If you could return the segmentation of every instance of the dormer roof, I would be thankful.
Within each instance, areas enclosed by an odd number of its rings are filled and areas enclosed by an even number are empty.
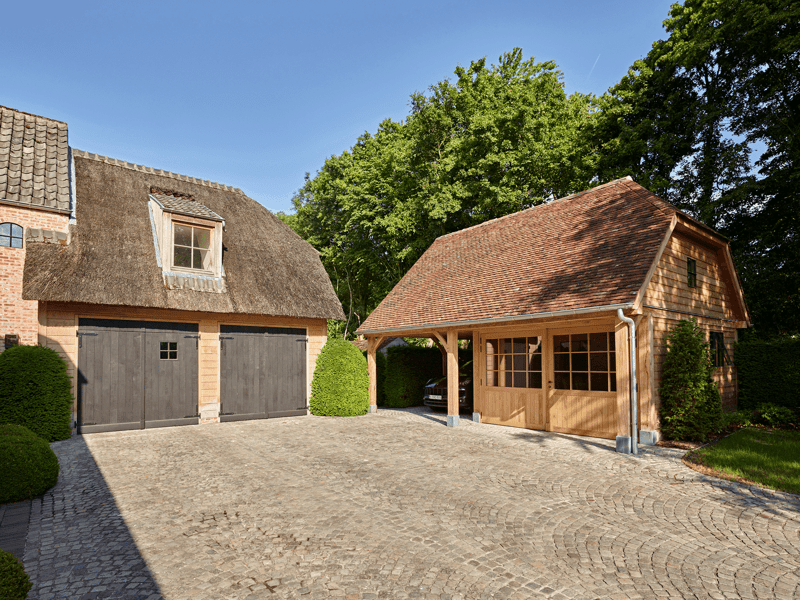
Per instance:
[[[165,211],[170,213],[219,222],[224,222],[224,219],[216,213],[189,196],[168,193],[151,190],[150,197],[154,199],[161,207]]]

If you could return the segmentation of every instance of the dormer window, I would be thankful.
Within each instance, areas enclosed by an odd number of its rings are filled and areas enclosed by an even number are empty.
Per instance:
[[[222,257],[224,221],[222,217],[189,195],[151,188],[149,210],[153,229],[157,264],[161,267],[165,285],[169,289],[189,289],[198,291],[221,292],[225,290],[224,273]]]
[[[213,229],[178,223],[173,221],[173,267],[180,269],[189,269],[208,272],[212,272],[212,243]]]

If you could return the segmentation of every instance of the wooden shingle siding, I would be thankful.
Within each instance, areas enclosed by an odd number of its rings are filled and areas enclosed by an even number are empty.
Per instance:
[[[651,279],[644,297],[644,305],[721,318],[734,319],[734,299],[728,287],[718,252],[703,246],[677,234],[673,234]],[[687,257],[696,260],[697,268],[697,287],[689,288],[687,281]]]
[[[53,349],[65,358],[73,384],[73,412],[77,413],[77,394],[75,389],[78,354],[77,331],[79,318],[97,318],[197,323],[199,327],[198,408],[202,422],[217,421],[216,417],[210,417],[218,408],[220,400],[219,343],[219,327],[221,323],[229,324],[303,328],[307,331],[307,384],[309,396],[317,357],[327,339],[327,324],[325,319],[310,319],[234,314],[204,313],[163,309],[110,306],[73,303],[39,302],[39,344]]]
[[[662,311],[653,311],[654,331],[654,343],[653,356],[655,380],[660,385],[663,368],[663,363],[666,353],[666,343],[669,332],[681,318],[695,319],[704,333],[705,341],[709,341],[709,335],[711,331],[721,331],[724,335],[726,348],[729,355],[733,357],[733,346],[736,340],[737,331],[734,323],[701,318]],[[714,368],[713,380],[719,385],[724,410],[736,410],[737,404],[736,371],[734,364]],[[654,401],[652,410],[657,411],[660,404],[660,396],[657,386],[654,391]]]

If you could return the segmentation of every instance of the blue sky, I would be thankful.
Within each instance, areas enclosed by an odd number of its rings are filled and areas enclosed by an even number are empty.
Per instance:
[[[8,2],[2,10],[4,24],[0,47],[0,104],[68,122],[72,147],[238,187],[273,211],[291,211],[291,196],[302,185],[305,172],[316,173],[326,158],[350,148],[363,131],[374,132],[382,119],[402,120],[409,112],[409,94],[452,76],[454,68],[485,56],[493,64],[501,54],[521,46],[525,57],[555,61],[564,75],[566,91],[600,94],[622,77],[631,63],[647,54],[653,42],[666,36],[662,25],[672,1],[652,0],[560,1],[412,1],[395,4],[380,2],[63,2]]]

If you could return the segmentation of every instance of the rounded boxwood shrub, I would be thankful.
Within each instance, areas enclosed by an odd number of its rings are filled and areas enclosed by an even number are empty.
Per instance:
[[[30,579],[24,570],[23,565],[19,559],[10,553],[0,549],[0,598],[7,600],[24,600],[32,586]]]
[[[45,440],[26,429],[17,425],[0,425],[0,503],[14,502],[32,498],[43,493],[57,482],[59,471],[59,462],[49,445]]]
[[[719,389],[712,378],[713,370],[709,349],[702,331],[694,321],[680,320],[676,326],[669,332],[666,344],[666,355],[663,363],[660,393],[661,400],[660,413],[662,432],[667,439],[704,442],[708,436],[719,431],[723,423],[721,400]]]
[[[39,346],[17,346],[4,351],[0,356],[0,423],[10,423],[23,425],[49,442],[68,439],[72,433],[70,424],[72,403],[71,385],[66,363],[63,358],[52,349]]]
[[[333,338],[328,340],[318,357],[312,384],[312,389],[309,405],[311,414],[325,416],[355,416],[367,413],[369,404],[369,379],[366,359],[354,345],[340,338]]]

